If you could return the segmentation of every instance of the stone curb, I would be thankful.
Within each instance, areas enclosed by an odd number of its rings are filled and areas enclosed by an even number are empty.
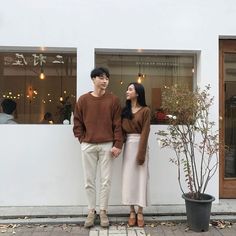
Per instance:
[[[86,218],[84,217],[57,217],[53,218],[49,217],[42,218],[36,217],[37,218],[32,218],[24,217],[26,218],[5,219],[0,219],[0,224],[18,224],[22,225],[35,224],[83,224]],[[186,221],[186,216],[182,215],[178,215],[180,216],[145,216],[145,221],[148,225],[148,223],[169,222],[171,221],[174,222],[182,222]],[[236,215],[212,215],[210,220],[221,220],[232,221],[236,221]],[[111,223],[114,224],[126,224],[128,217],[112,216],[109,217]]]

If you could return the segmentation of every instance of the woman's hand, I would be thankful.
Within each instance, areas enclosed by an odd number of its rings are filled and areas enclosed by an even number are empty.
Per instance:
[[[111,150],[111,153],[114,158],[118,157],[120,154],[121,153],[121,149],[117,148],[113,146]]]

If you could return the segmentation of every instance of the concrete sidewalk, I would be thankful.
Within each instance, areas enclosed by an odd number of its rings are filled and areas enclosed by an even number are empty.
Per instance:
[[[213,205],[212,210],[211,220],[226,222],[221,225],[225,229],[219,229],[221,227],[211,226],[209,232],[203,233],[195,233],[188,229],[186,224],[185,207],[184,205],[168,205],[152,206],[144,209],[146,225],[144,229],[138,228],[128,228],[126,225],[128,218],[129,208],[122,206],[109,206],[109,217],[111,225],[107,231],[97,226],[90,230],[84,229],[83,224],[85,220],[87,212],[87,207],[83,206],[77,206],[59,207],[55,206],[29,207],[0,207],[0,234],[9,235],[15,234],[25,236],[29,235],[36,236],[44,235],[47,236],[78,235],[103,236],[161,236],[159,235],[172,236],[186,235],[193,236],[211,235],[216,236],[232,236],[236,235],[236,225],[234,222],[231,226],[227,221],[236,222],[236,200],[220,200],[220,203]]]
[[[222,229],[215,227],[210,226],[209,231],[207,232],[197,233],[192,231],[187,228],[186,224],[182,223],[165,223],[163,222],[159,224],[147,224],[144,228],[140,228],[136,227],[130,228],[125,225],[118,224],[114,224],[109,227],[109,229],[105,229],[98,226],[94,227],[89,230],[80,225],[67,224],[59,225],[46,225],[48,224],[40,225],[4,225],[0,225],[0,234],[7,236],[13,235],[22,236],[183,236],[181,235],[190,236],[232,236],[236,235],[236,224],[229,225]]]
[[[66,235],[71,236],[123,236],[177,236],[183,235],[188,236],[236,236],[236,221],[226,221],[226,219],[232,220],[232,215],[221,215],[221,219],[219,221],[219,216],[211,216],[211,225],[208,232],[196,233],[188,229],[185,216],[145,216],[145,221],[146,223],[144,228],[132,227],[133,228],[127,226],[128,216],[120,217],[122,216],[109,216],[109,218],[111,223],[108,229],[101,228],[99,225],[99,220],[97,219],[95,228],[94,226],[89,230],[84,228],[83,225],[86,216],[76,217],[62,217],[32,218],[24,217],[26,218],[2,219],[0,221],[0,234],[3,233],[8,236],[15,234],[21,236],[62,236]]]

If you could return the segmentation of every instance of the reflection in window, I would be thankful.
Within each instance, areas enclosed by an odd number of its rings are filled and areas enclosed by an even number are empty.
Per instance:
[[[225,94],[224,98],[225,98],[224,126],[225,146],[226,146],[225,151],[225,177],[231,178],[236,176],[236,54],[232,53],[224,53],[224,90]]]
[[[16,119],[17,123],[26,124],[66,124],[70,123],[71,117],[71,113],[73,110],[76,98],[76,49],[59,49],[49,48],[38,50],[30,48],[23,48],[25,49],[15,48],[0,49],[0,99],[1,101],[7,98],[13,99],[17,104],[17,115]]]
[[[172,54],[174,55],[146,54],[143,52],[136,53],[132,52],[113,53],[99,50],[95,54],[96,66],[103,66],[109,68],[111,75],[109,86],[109,89],[120,98],[122,105],[124,105],[126,97],[125,94],[127,87],[130,82],[136,82],[141,83],[145,86],[147,104],[151,108],[152,114],[152,124],[166,124],[168,118],[161,108],[161,96],[164,86],[170,86],[176,84],[187,86],[189,89],[193,89],[193,79],[196,72],[195,65],[195,60],[196,56],[193,54]]]

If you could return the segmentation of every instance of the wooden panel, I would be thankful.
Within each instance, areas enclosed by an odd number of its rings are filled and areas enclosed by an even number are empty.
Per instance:
[[[224,79],[225,81],[224,74],[224,54],[227,53],[236,53],[236,40],[220,40],[219,57],[219,99],[220,125],[220,139],[222,143],[219,154],[220,158],[219,160],[220,164],[219,169],[220,179],[219,184],[220,182],[220,198],[236,198],[236,178],[225,178],[225,101],[225,86]]]
[[[151,102],[152,106],[152,110],[155,110],[160,108],[161,104],[161,88],[152,88],[152,93],[151,97],[152,101],[151,100],[152,104]]]

